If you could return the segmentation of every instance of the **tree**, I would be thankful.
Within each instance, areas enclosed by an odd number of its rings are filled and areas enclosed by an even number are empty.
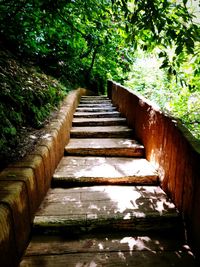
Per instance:
[[[162,68],[167,68],[169,75],[174,75],[178,76],[181,64],[185,61],[193,57],[193,71],[194,75],[199,75],[199,38],[200,34],[198,25],[193,22],[193,15],[188,11],[187,4],[187,0],[178,1],[172,0],[89,0],[85,1],[77,0],[3,0],[0,4],[1,20],[1,34],[13,44],[24,55],[30,57],[35,63],[40,65],[45,71],[58,77],[64,80],[67,78],[71,83],[86,85],[94,84],[94,80],[102,80],[104,84],[107,76],[122,82],[128,71],[130,66],[134,60],[134,51],[139,47],[146,51],[156,51],[160,58],[163,58]],[[191,88],[195,87],[193,79],[190,83]],[[186,82],[184,75],[179,75],[183,81]]]
[[[2,16],[1,23],[2,27],[1,32],[7,39],[11,40],[21,53],[29,57],[42,67],[46,71],[60,78],[66,78],[73,83],[84,84],[89,85],[97,77],[103,80],[104,84],[107,73],[111,73],[110,76],[116,75],[119,69],[121,73],[127,69],[127,63],[123,54],[124,48],[132,50],[126,45],[123,32],[117,29],[117,25],[115,24],[112,10],[111,1],[107,0],[83,1],[78,0],[74,1],[64,1],[60,0],[54,1],[41,1],[27,0],[16,1],[12,0],[3,2],[0,7]]]
[[[175,75],[180,78],[182,83],[186,82],[188,86],[195,87],[193,78],[192,81],[188,81],[181,71],[181,66],[186,62],[192,61],[191,67],[193,68],[193,75],[196,76],[200,74],[200,70],[199,66],[200,60],[200,30],[199,25],[195,24],[194,15],[189,10],[187,4],[187,0],[178,1],[172,0],[137,0],[133,1],[123,0],[112,0],[116,17],[120,9],[123,13],[117,18],[123,22],[121,25],[127,33],[128,38],[129,40],[135,48],[139,47],[144,50],[149,52],[156,51],[159,57],[164,59],[160,68],[166,68],[169,75]]]

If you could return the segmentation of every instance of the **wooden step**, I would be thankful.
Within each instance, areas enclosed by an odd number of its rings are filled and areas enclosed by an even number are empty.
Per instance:
[[[105,104],[99,103],[86,103],[88,104],[84,103],[86,104],[79,104],[78,107],[115,107],[110,103],[103,103]]]
[[[117,117],[119,118],[115,117],[117,118],[74,118],[72,124],[73,127],[78,126],[107,126],[122,125],[126,125],[127,123],[125,118]]]
[[[107,106],[109,107],[78,107],[76,110],[76,112],[107,112],[107,111],[109,112],[116,111],[116,108],[114,107]]]
[[[104,126],[100,127],[96,126],[97,127],[89,126],[81,127],[72,127],[70,134],[71,138],[115,138],[129,138],[133,137],[133,130],[129,128],[126,126]]]
[[[53,186],[67,186],[73,184],[83,185],[87,184],[91,185],[100,184],[143,184],[147,185],[158,184],[158,174],[149,162],[145,159],[132,158],[122,157],[94,157],[68,156],[62,158],[53,176],[52,183]]]
[[[90,112],[75,112],[74,114],[74,118],[108,118],[121,117],[121,114],[117,111],[113,111],[111,112],[94,112],[96,113]]]
[[[81,99],[109,99],[108,96],[104,95],[84,95],[86,96],[81,96]]]
[[[168,267],[172,266],[181,267],[197,267],[198,265],[189,247],[185,245],[184,240],[178,240],[176,234],[172,237],[148,234],[150,235],[134,235],[131,233],[121,232],[123,233],[110,233],[88,234],[76,238],[74,237],[69,238],[65,236],[61,235],[46,236],[38,235],[33,238],[27,249],[23,259],[19,267],[37,267],[41,266],[50,267],[64,267],[69,266],[84,267],[97,267],[101,266],[114,267],[135,266],[140,267],[148,266],[149,267]]]
[[[104,100],[99,100],[101,99],[97,100],[99,99],[94,100],[96,99],[92,100],[94,99],[88,100],[90,99],[86,100],[82,99],[84,100],[80,100],[80,104],[112,104],[111,100],[107,100],[106,99]]]
[[[142,232],[147,231],[151,232],[156,231],[160,232],[165,231],[171,231],[180,229],[180,217],[174,205],[161,188],[157,186],[91,186],[93,187],[69,188],[65,189],[61,188],[50,189],[36,214],[33,225],[35,231],[49,231],[67,233],[76,233],[100,231],[106,232],[119,231],[131,231],[132,233],[138,231]]]
[[[92,98],[86,97],[88,98],[82,98],[81,97],[80,102],[83,101],[101,101],[102,102],[107,101],[111,102],[111,99],[107,98],[108,97],[102,98]]]
[[[144,155],[144,147],[141,145],[136,141],[131,139],[105,138],[97,139],[99,138],[90,139],[83,139],[71,138],[68,144],[65,148],[65,155],[81,155],[88,156],[86,155],[99,156],[103,156],[134,157],[143,157]]]

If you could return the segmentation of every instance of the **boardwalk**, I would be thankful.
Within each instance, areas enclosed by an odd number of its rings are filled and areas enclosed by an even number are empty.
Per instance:
[[[55,172],[52,179],[52,187],[48,192],[35,217],[33,227],[33,237],[22,261],[19,267],[30,266],[77,266],[139,266],[196,266],[189,248],[185,242],[182,222],[176,207],[159,186],[159,177],[157,172],[154,168],[145,158],[145,148],[134,138],[134,129],[130,129],[126,124],[126,120],[120,114],[112,104],[109,99],[103,96],[89,96],[82,98],[74,116],[70,142],[65,148],[64,155]]]

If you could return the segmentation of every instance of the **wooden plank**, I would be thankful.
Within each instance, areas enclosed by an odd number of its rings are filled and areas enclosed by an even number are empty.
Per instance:
[[[112,105],[112,104],[111,100],[81,100],[79,104],[103,104],[101,105],[106,104]]]
[[[100,184],[114,184],[112,183],[121,184],[153,184],[158,183],[158,175],[156,171],[148,161],[144,159],[121,157],[89,157],[67,156],[68,157],[63,157],[59,164],[53,177],[53,184],[63,184],[73,183]]]
[[[150,187],[146,186],[131,187],[129,186],[97,186],[93,187],[89,187],[64,189],[51,189],[47,195],[35,216],[34,225],[35,230],[44,231],[60,231],[71,233],[87,232],[96,231],[97,229],[105,231],[123,230],[136,231],[159,231],[177,229],[181,229],[180,218],[175,207],[160,188],[155,186]]]
[[[106,96],[83,96],[82,95],[81,100],[111,100]]]
[[[109,103],[91,103],[79,104],[78,107],[114,107],[111,103],[107,102]]]
[[[124,118],[118,117],[114,118],[116,117],[112,118],[74,118],[72,124],[72,126],[104,126],[121,125],[125,125],[126,123],[126,119]]]
[[[81,96],[81,99],[110,99],[105,95],[88,95],[86,96]]]
[[[27,257],[21,262],[20,267],[30,266],[28,267],[41,266],[52,267],[56,266],[60,267],[73,266],[89,266],[87,267],[104,266],[115,267],[134,266],[141,267],[146,266],[153,267],[157,266],[168,267],[174,266],[179,267],[198,267],[197,263],[192,255],[190,255],[188,251],[183,250],[178,252],[174,251],[151,251],[153,250],[145,251],[132,251],[134,252],[126,251],[120,251],[120,249],[114,252],[102,252],[99,248],[99,252],[95,253],[77,253],[53,255],[42,255],[37,257],[33,256],[31,257]]]
[[[76,112],[107,112],[107,111],[109,112],[116,111],[116,108],[114,107],[108,106],[104,107],[106,106],[102,107],[78,107],[76,108]]]
[[[93,155],[100,156],[118,156],[124,157],[122,156],[133,157],[140,157],[144,156],[144,147],[137,142],[137,141],[130,139],[107,138],[103,138],[99,139],[97,138],[91,139],[93,138],[87,139],[88,138],[81,139],[75,138],[71,138],[68,144],[65,148],[65,154],[68,155],[89,155],[95,156]]]
[[[101,233],[70,237],[62,235],[52,236],[34,236],[26,251],[25,255],[21,263],[20,267],[29,266],[44,266],[38,264],[44,264],[48,267],[54,264],[59,267],[60,266],[114,266],[119,266],[123,263],[121,266],[147,266],[151,267],[160,266],[189,266],[193,267],[198,266],[195,262],[194,257],[189,247],[185,243],[184,239],[178,239],[176,235],[171,237],[164,235],[154,235],[150,234],[146,235],[135,235],[125,232],[119,233]],[[97,262],[97,259],[104,260],[104,262]],[[137,263],[132,261],[137,257]],[[72,257],[76,261],[72,263]],[[59,262],[60,257],[64,258]],[[54,261],[54,257],[56,257],[56,262]],[[115,261],[113,258],[115,255]]]
[[[113,111],[111,112],[95,112],[97,113],[89,112],[75,112],[74,114],[74,118],[103,118],[101,117],[106,118],[120,117],[122,115],[117,111]]]
[[[81,99],[93,98],[98,99],[96,98],[100,98],[103,99],[101,98],[105,99],[104,98],[108,99],[109,98],[105,95],[83,95],[85,96],[81,96]]]
[[[185,244],[184,240],[177,239],[176,236],[171,237],[159,235],[138,235],[128,234],[127,232],[121,233],[102,233],[82,235],[80,236],[69,237],[62,235],[37,235],[33,236],[31,241],[26,251],[25,256],[33,256],[46,255],[70,253],[87,253],[110,252],[114,252],[119,251],[124,252],[149,251],[154,251],[154,252],[167,250],[170,251],[180,251],[184,250],[189,252],[189,248]]]
[[[119,126],[100,126],[102,127],[95,126],[97,127],[90,126],[72,127],[70,134],[71,138],[129,138],[133,136],[133,130],[127,127],[128,126],[123,126],[117,125]]]
[[[107,99],[81,99],[80,102],[80,104],[87,103],[110,103],[111,104],[112,103],[111,100]]]

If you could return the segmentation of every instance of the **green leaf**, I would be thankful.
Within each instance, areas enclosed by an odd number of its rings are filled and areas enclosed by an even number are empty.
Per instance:
[[[183,51],[183,47],[182,43],[178,45],[175,50],[176,55],[178,55]]]
[[[165,59],[160,67],[160,69],[165,68],[169,66],[169,62],[168,59]]]

